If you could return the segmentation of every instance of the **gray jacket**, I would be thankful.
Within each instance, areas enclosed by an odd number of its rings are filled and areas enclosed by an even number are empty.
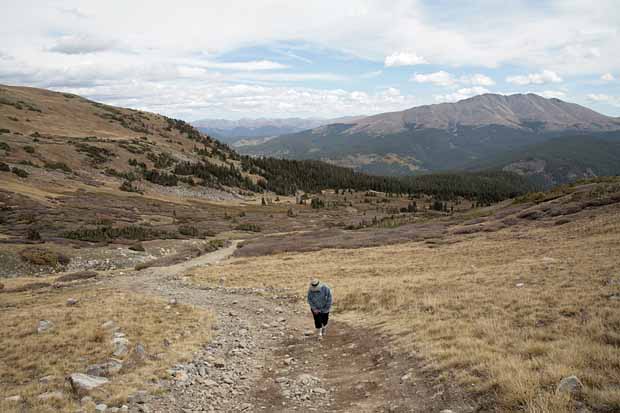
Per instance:
[[[312,310],[318,310],[322,313],[329,313],[331,309],[332,303],[332,293],[330,288],[327,284],[321,283],[319,287],[318,291],[313,291],[312,288],[308,288],[307,299],[308,303]]]

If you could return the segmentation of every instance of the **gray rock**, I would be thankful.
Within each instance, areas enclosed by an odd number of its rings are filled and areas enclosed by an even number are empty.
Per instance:
[[[73,306],[77,304],[78,304],[79,300],[74,298],[68,298],[66,303],[68,307],[69,306]]]
[[[103,328],[107,330],[115,329],[116,328],[116,324],[113,320],[109,320],[105,322],[100,326]]]
[[[582,392],[584,387],[583,383],[579,379],[579,378],[573,375],[574,376],[569,376],[562,379],[558,385],[556,391],[560,393],[568,393],[573,396],[577,396]]]
[[[171,298],[169,301],[169,305],[177,305],[178,303],[177,299],[175,298]]]
[[[95,410],[97,412],[105,412],[107,409],[107,405],[102,403],[96,405]]]
[[[50,391],[52,392],[48,392],[38,395],[37,398],[39,400],[60,400],[64,398],[64,396],[62,392],[58,391]]]
[[[111,342],[113,348],[113,354],[116,358],[124,355],[128,353],[129,340],[123,336],[125,335],[121,333],[116,333]]]
[[[146,351],[144,345],[140,343],[137,343],[134,349],[134,353],[136,357],[140,360],[145,360],[147,357]]]
[[[56,377],[52,375],[47,375],[49,376],[46,376],[39,378],[39,383],[44,384],[48,384],[52,382],[56,379]]]
[[[217,368],[224,368],[226,364],[223,358],[217,358],[213,360],[213,365]]]
[[[312,390],[313,393],[320,394],[322,395],[327,393],[327,390],[323,389],[324,388],[317,387]]]
[[[79,373],[74,373],[69,376],[68,380],[71,385],[72,389],[79,394],[84,392],[88,392],[109,382],[108,378]]]
[[[117,373],[122,369],[123,365],[122,361],[112,358],[105,362],[88,366],[86,372],[88,375],[95,376],[108,377],[113,375]]]
[[[37,327],[37,332],[40,334],[46,332],[50,330],[54,327],[54,323],[48,320],[40,320]]]
[[[128,397],[128,403],[144,404],[146,401],[148,395],[148,391],[141,390],[134,393]]]

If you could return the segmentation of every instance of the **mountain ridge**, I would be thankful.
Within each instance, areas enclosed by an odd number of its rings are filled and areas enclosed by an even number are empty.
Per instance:
[[[275,156],[293,159],[317,159],[340,165],[345,165],[364,172],[379,174],[404,175],[462,168],[474,161],[495,157],[504,152],[539,143],[564,134],[596,134],[620,130],[620,119],[603,115],[583,106],[553,98],[549,99],[533,94],[518,94],[510,95],[484,94],[456,102],[420,106],[397,112],[389,112],[363,118],[353,123],[331,124],[293,134],[280,136],[255,146],[239,148],[240,152],[255,156]]]

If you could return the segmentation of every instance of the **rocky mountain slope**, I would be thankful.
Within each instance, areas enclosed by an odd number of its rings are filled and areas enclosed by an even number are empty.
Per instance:
[[[491,158],[507,151],[547,141],[551,138],[569,134],[594,134],[620,130],[620,120],[600,114],[582,106],[557,99],[547,99],[534,94],[497,95],[485,94],[457,102],[421,106],[399,112],[386,113],[367,117],[353,122],[328,125],[295,134],[285,135],[256,146],[243,148],[241,152],[256,155],[270,155],[296,159],[319,159],[371,173],[400,175],[424,171],[448,170],[461,168],[471,162]]]

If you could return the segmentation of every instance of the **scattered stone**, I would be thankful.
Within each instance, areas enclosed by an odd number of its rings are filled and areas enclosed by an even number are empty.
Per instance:
[[[524,287],[525,284],[523,283],[518,283],[514,285],[518,288]]]
[[[103,363],[96,364],[88,366],[86,372],[88,375],[95,376],[108,377],[113,375],[117,373],[122,369],[123,365],[122,361],[112,358],[107,361]]]
[[[171,298],[169,301],[169,305],[173,306],[178,304],[177,299],[175,298]]]
[[[448,409],[443,409],[445,410],[440,411],[440,413],[456,413],[452,410]]]
[[[49,375],[47,376],[42,377],[39,379],[39,383],[44,384],[48,384],[55,380],[56,378],[56,377],[52,375]]]
[[[68,380],[74,392],[78,394],[88,392],[98,387],[108,383],[109,381],[107,378],[80,373],[74,373],[69,376]]]
[[[134,353],[137,359],[138,358],[140,360],[145,360],[147,357],[146,351],[143,344],[139,343],[137,343],[134,349]]]
[[[5,398],[4,400],[8,402],[18,403],[22,401],[23,400],[21,396],[19,395],[13,395],[15,396],[10,396]]]
[[[410,373],[406,374],[401,377],[401,382],[405,382],[411,379],[412,374]]]
[[[225,359],[220,358],[216,358],[215,360],[214,358],[213,365],[217,368],[224,368],[226,364],[224,360]]]
[[[79,300],[74,298],[68,298],[66,303],[68,307],[69,306],[73,306],[77,304],[78,304]]]
[[[93,398],[89,396],[85,396],[80,399],[80,404],[87,404],[93,402]]]
[[[128,351],[129,339],[125,338],[123,333],[115,333],[111,343],[113,347],[113,354],[116,358],[126,354]]]
[[[39,400],[59,400],[64,398],[64,396],[62,392],[58,391],[50,391],[52,392],[48,392],[38,395],[37,398]]]
[[[116,324],[113,320],[109,320],[105,322],[101,325],[102,328],[107,330],[111,329],[115,329],[116,328]]]
[[[107,405],[102,403],[101,404],[97,404],[95,407],[95,411],[98,412],[105,412],[107,409]]]
[[[312,336],[313,334],[314,333],[310,330],[305,330],[304,332],[304,336]]]
[[[128,397],[127,401],[130,403],[140,404],[144,404],[148,395],[148,392],[143,390],[139,390]]]
[[[217,387],[218,385],[218,383],[210,379],[205,379],[203,382],[204,385],[208,387]]]
[[[54,327],[54,323],[48,320],[40,320],[37,327],[37,332],[40,334],[50,330]]]
[[[322,395],[327,393],[327,390],[323,389],[324,388],[317,387],[312,390],[313,393],[320,394]]]
[[[244,403],[240,406],[240,410],[242,411],[245,411],[252,408],[253,406],[252,404],[248,403]]]
[[[582,392],[584,387],[583,383],[579,379],[579,378],[573,375],[574,376],[569,376],[562,379],[558,385],[556,391],[562,393],[568,393],[573,396],[577,396]]]

